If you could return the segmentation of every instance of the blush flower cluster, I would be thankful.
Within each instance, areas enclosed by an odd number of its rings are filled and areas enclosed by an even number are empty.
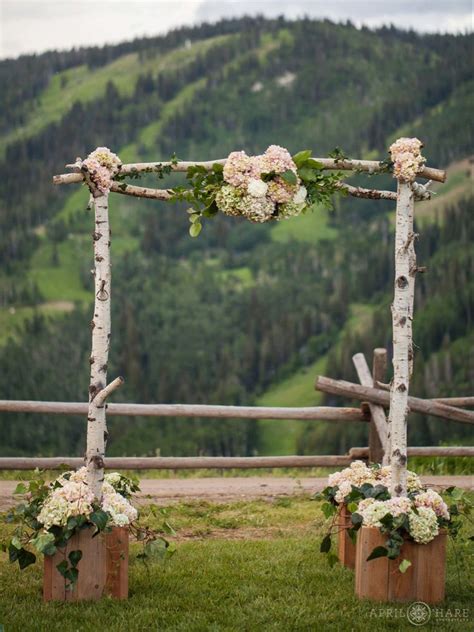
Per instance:
[[[78,471],[64,473],[51,484],[50,491],[43,503],[41,510],[37,517],[38,522],[42,524],[45,531],[54,526],[64,527],[70,517],[81,516],[88,518],[94,510],[94,495],[87,484],[87,467],[82,467]],[[122,485],[120,473],[113,473],[105,476],[102,491],[101,508],[110,515],[110,526],[125,526],[137,519],[137,511],[125,497],[115,489]]]
[[[360,488],[362,484],[382,485],[390,489],[391,477],[391,466],[375,467],[370,467],[360,460],[354,460],[349,467],[328,476],[328,484],[329,486],[338,488],[335,494],[334,498],[337,503],[344,503],[347,496],[352,490],[353,487]],[[421,490],[422,486],[421,482],[417,474],[407,469],[407,491],[413,493]]]
[[[433,510],[437,517],[447,520],[451,519],[448,507],[439,493],[431,489],[427,490],[418,494],[414,498],[415,506],[418,508],[425,507]]]
[[[223,213],[234,216],[243,216],[251,221],[261,223],[269,220],[286,218],[298,215],[306,208],[307,189],[302,185],[297,173],[297,168],[289,152],[284,148],[277,145],[270,145],[263,155],[249,156],[243,151],[232,152],[228,157],[223,170],[224,184],[216,195],[216,204]]]
[[[393,163],[393,169],[394,177],[405,182],[413,182],[418,174],[421,170],[426,160],[421,154],[422,143],[419,139],[402,137],[393,143],[390,147],[391,159]]]
[[[376,500],[369,498],[361,501],[358,506],[357,513],[362,516],[364,526],[380,528],[382,524],[381,520],[388,515],[395,517],[405,514],[408,518],[408,523],[409,527],[408,532],[415,542],[425,544],[431,541],[439,532],[439,526],[437,516],[435,512],[432,508],[422,505],[417,505],[415,501],[407,497],[398,497],[383,501]]]
[[[88,156],[81,164],[86,168],[93,183],[102,194],[107,194],[110,190],[113,177],[119,172],[122,164],[120,158],[107,147],[99,147],[92,151]]]

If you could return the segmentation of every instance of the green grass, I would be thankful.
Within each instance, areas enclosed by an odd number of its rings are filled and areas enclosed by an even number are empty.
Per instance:
[[[318,550],[322,531],[322,517],[316,504],[304,499],[290,498],[268,503],[264,501],[218,505],[206,503],[187,503],[170,509],[170,518],[178,533],[177,552],[165,566],[151,565],[148,570],[137,560],[138,546],[133,544],[130,565],[130,595],[128,601],[120,602],[107,599],[93,603],[41,603],[42,572],[39,564],[22,572],[4,561],[0,571],[0,619],[6,632],[69,632],[104,629],[110,632],[157,630],[179,632],[254,632],[353,631],[409,630],[413,629],[405,620],[406,606],[402,604],[382,604],[357,600],[354,596],[354,574],[338,564],[331,569]],[[460,564],[461,580],[459,584],[454,557],[449,554],[447,572],[447,601],[436,608],[444,612],[458,608],[465,617],[444,625],[427,624],[423,629],[472,631],[468,569],[463,551]]]
[[[90,293],[82,285],[79,274],[79,267],[84,260],[84,254],[87,253],[88,259],[92,259],[89,241],[85,235],[72,235],[70,239],[66,240],[57,245],[58,261],[57,265],[53,261],[53,246],[50,242],[46,242],[36,250],[32,258],[30,276],[37,284],[39,289],[45,300],[50,301],[60,300],[81,302],[90,300]]]
[[[34,307],[30,306],[4,309],[0,310],[0,345],[5,343],[9,339],[19,340],[21,337],[21,333],[26,322],[32,319],[35,314],[41,315],[50,318],[57,318],[63,315],[64,313],[72,310],[74,306],[71,302],[65,301],[56,301],[44,303]]]
[[[293,240],[314,243],[323,240],[334,240],[337,236],[337,230],[328,224],[329,212],[325,207],[319,207],[316,211],[298,216],[289,220],[278,222],[272,229],[271,236],[274,241],[281,242],[285,242]]]
[[[315,376],[324,374],[327,360],[327,356],[323,356],[310,365],[299,370],[289,377],[273,385],[257,399],[257,405],[264,406],[296,407],[317,406],[321,404],[322,394],[314,390]],[[261,431],[261,455],[276,455],[295,454],[297,440],[305,422],[293,420],[259,420],[259,427]],[[374,307],[367,304],[351,304],[350,315],[335,344],[336,349],[340,343],[346,331],[360,332],[370,325]],[[323,433],[325,425],[315,421],[320,425]]]
[[[320,405],[322,395],[314,390],[314,381],[317,374],[324,373],[326,362],[326,357],[322,357],[312,364],[299,370],[293,375],[270,388],[256,401],[258,406],[282,406],[295,407]],[[282,455],[295,454],[295,448],[298,437],[305,422],[296,420],[271,420],[265,419],[258,422],[262,437],[261,444],[261,455]]]

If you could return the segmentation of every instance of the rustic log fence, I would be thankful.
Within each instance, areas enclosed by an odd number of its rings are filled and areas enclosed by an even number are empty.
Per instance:
[[[390,404],[389,385],[384,383],[387,367],[387,349],[374,349],[372,374],[364,355],[360,353],[354,355],[353,360],[361,385],[322,376],[317,377],[315,387],[319,391],[362,401],[360,407],[317,406],[313,407],[273,407],[188,404],[154,404],[112,403],[106,405],[107,416],[171,417],[221,419],[256,419],[318,421],[342,423],[349,422],[360,422],[368,424],[368,447],[352,447],[345,455],[240,456],[226,457],[199,456],[193,457],[106,457],[103,464],[105,469],[126,469],[141,470],[164,469],[180,470],[187,469],[242,469],[287,468],[346,467],[354,460],[360,459],[375,463],[387,463],[388,449],[388,423],[385,410]],[[424,399],[408,397],[410,410],[464,423],[474,423],[474,411],[464,410],[460,407],[474,407],[474,397],[464,397],[433,399]],[[88,413],[89,404],[77,402],[53,402],[0,400],[0,412],[81,415]],[[59,469],[65,465],[74,468],[80,467],[84,461],[81,457],[0,457],[0,470]],[[408,448],[408,456],[451,457],[474,457],[474,448],[466,446],[426,446]]]
[[[341,181],[340,185],[350,196],[397,201],[395,258],[397,267],[393,313],[394,349],[394,381],[389,385],[385,384],[387,361],[386,349],[375,349],[371,371],[363,354],[356,354],[353,359],[360,384],[318,376],[315,387],[319,391],[361,401],[360,407],[331,407],[279,408],[182,404],[158,404],[106,403],[106,398],[124,382],[120,377],[107,384],[107,366],[110,337],[110,233],[108,213],[109,192],[152,199],[169,200],[174,196],[171,190],[136,186],[112,180],[106,191],[98,187],[90,171],[90,162],[77,159],[76,163],[66,166],[73,172],[54,176],[54,184],[87,184],[95,212],[93,239],[95,270],[95,301],[92,325],[92,348],[90,363],[89,403],[17,401],[0,401],[0,412],[87,415],[88,423],[86,463],[89,470],[89,478],[96,496],[100,497],[103,468],[152,469],[290,467],[345,466],[358,457],[372,462],[392,463],[402,487],[396,493],[403,493],[404,462],[406,451],[406,409],[468,424],[474,423],[474,412],[461,408],[473,406],[473,397],[427,400],[408,396],[408,386],[413,360],[411,333],[414,279],[417,270],[414,249],[413,210],[415,201],[431,198],[428,186],[398,178],[397,192],[358,188]],[[263,419],[369,423],[368,447],[351,449],[347,455],[259,457],[144,457],[105,458],[107,433],[106,416],[199,417],[213,419]],[[135,176],[141,173],[162,173],[165,168],[171,171],[186,172],[189,167],[197,165],[212,170],[214,163],[225,164],[225,159],[200,162],[165,162],[117,164],[110,175]],[[74,467],[83,464],[83,459],[64,457],[44,458],[0,457],[0,469],[58,468],[63,462]],[[387,171],[387,164],[379,161],[317,158],[323,169],[374,173]],[[408,449],[408,455],[457,456],[472,456],[472,448],[456,447],[452,448],[424,447]],[[441,182],[446,180],[446,172],[422,164],[416,177]],[[391,412],[388,420],[384,409],[390,406]]]

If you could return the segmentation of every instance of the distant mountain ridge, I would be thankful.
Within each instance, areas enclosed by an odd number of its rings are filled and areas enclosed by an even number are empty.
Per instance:
[[[337,145],[353,157],[384,158],[390,142],[399,135],[418,135],[425,143],[429,163],[442,168],[456,161],[449,200],[455,221],[468,222],[469,177],[464,160],[472,154],[472,35],[420,35],[387,27],[373,31],[324,21],[244,18],[179,30],[159,38],[145,38],[113,46],[31,56],[0,62],[0,284],[0,398],[82,399],[86,391],[88,335],[87,324],[90,296],[90,216],[85,210],[88,195],[84,188],[52,187],[51,176],[98,145],[108,145],[126,161],[166,159],[175,151],[180,159],[216,159],[237,148],[256,154],[275,142],[295,151],[311,147],[316,155],[325,155]],[[386,306],[391,284],[390,204],[339,199],[333,213],[323,211],[274,226],[257,226],[221,218],[207,223],[199,240],[189,239],[184,207],[113,198],[112,211],[115,311],[111,367],[124,373],[128,382],[119,397],[133,401],[206,401],[210,403],[245,403],[264,397],[270,387],[325,359],[333,374],[348,374],[347,358],[339,353],[342,332]],[[272,447],[272,429],[262,425],[169,420],[113,422],[111,450],[117,453],[166,453],[249,454]],[[58,435],[58,419],[2,416],[6,429],[0,444],[0,452],[15,454],[80,451],[84,428],[79,420],[61,421]],[[449,340],[438,335],[443,328],[428,301],[424,303],[424,362],[468,335],[458,323],[472,313],[472,296],[466,280],[462,301],[447,301]],[[423,206],[423,219],[441,233],[446,206],[442,189],[433,211]],[[452,271],[471,265],[467,253],[450,245],[446,264]],[[335,449],[335,438],[325,432],[316,434],[322,450]],[[427,427],[416,438],[437,441],[446,435]],[[441,382],[441,372],[424,368],[433,378],[417,379],[420,386]],[[378,321],[375,344],[386,344],[386,325]],[[468,381],[468,368],[455,374],[457,386]],[[375,186],[394,187],[392,178],[379,177]],[[68,350],[64,358],[50,341],[59,340]],[[430,259],[441,245],[431,236],[433,247],[425,252]],[[360,438],[343,432],[340,446]],[[462,238],[445,233],[443,247]],[[294,436],[293,447],[303,451],[302,437]]]

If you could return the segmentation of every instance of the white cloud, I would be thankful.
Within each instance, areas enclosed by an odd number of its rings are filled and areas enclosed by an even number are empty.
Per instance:
[[[0,57],[16,56],[23,53],[36,52],[57,48],[62,49],[81,46],[100,45],[128,40],[145,35],[158,35],[178,26],[194,24],[203,21],[216,21],[222,17],[263,14],[270,17],[283,14],[289,18],[295,18],[306,14],[312,17],[326,17],[335,21],[349,20],[358,25],[378,26],[384,23],[393,23],[400,27],[428,31],[454,32],[472,30],[472,8],[470,0],[329,0],[294,0],[283,5],[274,0],[52,0],[0,0]]]

